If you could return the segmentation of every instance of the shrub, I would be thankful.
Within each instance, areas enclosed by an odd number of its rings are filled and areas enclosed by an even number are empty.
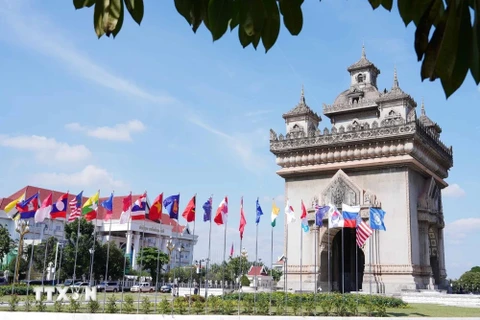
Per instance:
[[[150,300],[146,295],[142,300],[141,307],[142,311],[144,314],[148,314],[151,313],[152,305],[151,301]]]
[[[305,312],[307,316],[315,315],[316,313],[316,302],[313,296],[309,296],[303,303],[304,309],[305,307]]]
[[[216,314],[220,312],[221,308],[220,303],[221,303],[221,299],[218,297],[212,295],[208,297],[206,303],[207,303],[208,311],[209,313],[213,313]]]
[[[183,298],[185,297],[178,297],[173,301],[173,305],[175,312],[182,315],[186,313],[187,311],[188,306],[188,302]]]
[[[289,304],[291,307],[294,314],[294,315],[298,315],[301,307],[301,297],[297,295],[296,295],[289,298]]]
[[[18,296],[15,294],[13,294],[10,298],[9,303],[8,301],[9,307],[9,311],[16,311],[17,308],[20,300]]]
[[[63,312],[63,305],[62,301],[56,300],[54,303],[54,308],[55,312],[59,313],[62,312]]]
[[[46,296],[44,295],[42,295],[40,299],[35,301],[36,311],[39,312],[44,312],[46,310],[46,306],[45,302],[46,300]]]
[[[28,295],[25,299],[24,304],[24,310],[27,312],[31,311],[33,303],[34,303],[32,298],[29,296]]]
[[[350,299],[347,299],[346,308],[351,315],[354,316],[358,316],[359,312],[358,307],[359,307],[360,301],[358,298],[359,297],[350,297]]]
[[[117,313],[118,309],[116,301],[116,299],[115,295],[113,295],[109,297],[106,305],[106,309],[107,313]]]
[[[170,302],[165,298],[167,297],[163,297],[162,301],[158,304],[158,309],[161,314],[167,314],[171,312],[171,306]]]
[[[27,295],[27,285],[23,284],[15,284],[14,288],[13,289],[13,294],[22,295]],[[0,296],[5,295],[11,295],[12,293],[12,287],[10,286],[0,286]],[[29,295],[33,295],[34,293],[32,289],[32,286],[30,286],[29,291]]]
[[[375,305],[373,304],[372,300],[368,298],[369,299],[365,299],[365,302],[364,300],[363,304],[364,309],[365,307],[366,315],[370,317],[372,316],[375,309]]]
[[[134,300],[132,296],[130,295],[126,295],[123,304],[123,312],[129,314],[133,312],[134,310]]]
[[[264,315],[268,315],[269,313],[270,305],[269,298],[264,296],[260,296],[257,301],[257,306],[256,313],[259,314]]]
[[[237,309],[237,305],[238,306],[236,302],[232,300],[220,300],[219,303],[220,307],[220,311],[221,311],[223,315],[230,315],[234,314]]]
[[[244,312],[247,314],[253,314],[254,309],[254,305],[253,296],[251,295],[246,295],[243,299],[243,304]]]
[[[89,312],[93,314],[93,313],[97,313],[100,307],[100,306],[99,302],[90,298],[90,299],[87,304]]]
[[[80,304],[77,300],[72,297],[70,297],[69,300],[69,304],[68,308],[69,312],[73,313],[77,313],[78,312],[80,308]]]
[[[323,299],[321,299],[320,304],[320,306],[324,314],[324,316],[328,316],[332,314],[333,306],[331,296],[328,296]]]
[[[190,298],[191,302],[199,301],[203,303],[205,302],[205,298],[203,296],[196,294],[198,295],[191,295]]]
[[[193,308],[194,313],[198,315],[204,311],[205,307],[205,303],[199,299],[197,300],[192,300],[193,302],[192,306]]]

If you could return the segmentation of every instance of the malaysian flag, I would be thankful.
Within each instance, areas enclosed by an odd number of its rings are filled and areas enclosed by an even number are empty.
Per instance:
[[[70,212],[70,214],[68,218],[68,223],[72,222],[81,217],[81,209],[82,203],[83,191],[82,191],[74,198],[69,202]]]
[[[371,228],[368,224],[364,222],[360,215],[361,214],[358,214],[356,222],[356,241],[357,245],[361,248],[365,243],[366,241],[373,232]]]

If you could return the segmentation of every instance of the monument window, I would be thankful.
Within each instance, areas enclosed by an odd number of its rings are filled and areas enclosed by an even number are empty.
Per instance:
[[[359,74],[357,78],[358,83],[363,83],[364,82],[364,78],[363,74]]]

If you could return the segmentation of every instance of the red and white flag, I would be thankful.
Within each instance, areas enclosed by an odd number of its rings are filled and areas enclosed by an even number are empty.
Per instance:
[[[228,213],[228,198],[225,196],[224,198],[217,209],[216,214],[214,218],[214,222],[218,225],[222,225],[227,223]]]
[[[129,196],[128,196],[123,199],[123,204],[122,211],[119,222],[121,224],[128,223],[131,217],[132,209],[132,196],[130,192]]]
[[[356,241],[357,245],[361,248],[365,243],[366,241],[373,232],[373,231],[370,226],[366,223],[360,218],[357,219],[356,236]]]
[[[50,216],[50,212],[52,211],[52,193],[50,193],[43,201],[41,207],[37,209],[37,210],[34,217],[35,222],[38,223],[43,222],[46,218]]]

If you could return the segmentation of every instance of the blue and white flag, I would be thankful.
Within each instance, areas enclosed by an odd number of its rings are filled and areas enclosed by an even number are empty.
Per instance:
[[[381,209],[377,208],[370,208],[370,227],[375,230],[382,230],[386,231],[386,228],[384,222],[384,217],[386,213],[386,212]]]
[[[257,225],[260,221],[260,219],[263,214],[263,212],[259,202],[259,200],[257,197],[256,204],[256,223]]]

